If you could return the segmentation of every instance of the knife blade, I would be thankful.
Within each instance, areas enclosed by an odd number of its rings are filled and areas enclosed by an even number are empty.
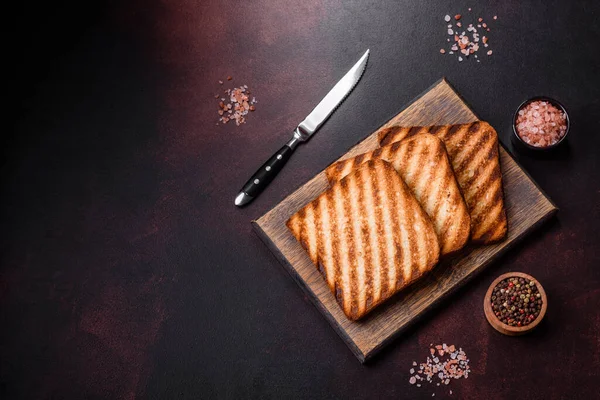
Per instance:
[[[350,93],[361,78],[365,70],[370,52],[368,49],[359,60],[335,85],[303,121],[294,129],[292,138],[257,170],[241,189],[235,199],[235,205],[240,207],[249,203],[261,193],[281,170],[290,158],[293,152],[299,144],[307,141],[325,122]]]

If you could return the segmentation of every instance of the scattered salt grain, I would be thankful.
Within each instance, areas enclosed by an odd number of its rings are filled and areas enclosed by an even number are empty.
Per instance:
[[[426,381],[430,383],[434,383],[438,386],[442,385],[449,385],[452,379],[468,378],[470,372],[469,361],[464,350],[453,345],[447,346],[443,343],[442,345],[430,346],[429,350],[430,354],[442,351],[444,352],[445,357],[427,357],[426,362],[419,364],[419,369],[415,372],[413,367],[410,372],[409,384],[413,384],[417,383],[417,387],[421,386],[420,382]],[[413,360],[413,366],[418,364]]]
[[[457,21],[455,29],[451,23],[447,25],[447,35],[454,37],[445,39],[449,44],[449,51],[445,49],[440,49],[440,54],[447,54],[452,55],[456,52],[459,53],[457,58],[459,62],[461,62],[478,52],[480,48],[480,39],[483,43],[483,47],[488,47],[489,36],[487,35],[480,38],[480,34],[477,29],[483,26],[484,32],[488,32],[491,30],[481,16],[476,19],[479,23],[476,28],[473,23],[469,23],[465,31],[459,31],[456,29],[463,27],[463,18],[462,14],[456,14],[453,19]],[[449,14],[444,17],[446,22],[450,22],[452,19]],[[495,15],[493,19],[498,19]],[[488,51],[488,55],[492,55]],[[464,24],[467,25],[467,21]]]
[[[247,114],[255,110],[256,99],[254,97],[250,100],[250,92],[247,85],[244,85],[239,87],[225,90],[223,91],[229,98],[221,97],[219,103],[218,115],[220,115],[219,122],[225,124],[232,120],[235,120],[237,126],[246,122]],[[229,75],[226,80],[231,81],[233,78]],[[219,84],[222,85],[224,81],[218,80]]]

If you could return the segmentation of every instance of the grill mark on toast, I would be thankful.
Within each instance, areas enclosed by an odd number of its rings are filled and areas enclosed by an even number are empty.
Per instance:
[[[383,148],[379,148],[375,150],[374,150],[370,159],[377,158],[379,158],[383,150]]]
[[[379,155],[377,156],[379,157],[373,157],[373,159],[379,158],[380,159],[387,161],[391,158],[393,153],[392,150],[391,146],[388,146],[378,149],[381,150]]]
[[[451,158],[454,158],[462,153],[465,149],[465,142],[469,140],[470,137],[477,136],[468,132],[467,126],[458,126],[455,132],[451,135],[446,136],[444,139],[448,152]]]
[[[391,153],[395,153],[400,148],[401,144],[401,142],[395,142],[392,144],[388,146],[391,146]]]
[[[391,127],[385,128],[384,130],[378,133],[378,139],[380,142],[386,140],[386,138],[390,138],[395,135],[396,131],[401,128],[398,126],[393,126]]]
[[[472,135],[463,147],[465,150],[459,152],[454,158],[454,163],[460,171],[470,164],[481,165],[480,158],[486,159],[485,157],[481,157],[482,154],[486,154],[497,145],[494,140],[491,133],[487,132],[480,135]]]
[[[385,239],[384,221],[381,209],[382,201],[381,190],[376,190],[376,188],[380,188],[380,177],[376,170],[375,170],[371,177],[372,186],[371,191],[373,199],[374,209],[374,216],[376,223],[377,231],[376,238],[378,239],[378,243]],[[381,250],[379,254],[380,258],[380,265],[378,277],[380,283],[381,299],[385,299],[389,290],[388,283],[386,276],[386,267],[388,264],[388,258],[385,246],[380,246]]]
[[[348,283],[348,289],[345,293],[345,303],[349,310],[351,316],[358,316],[358,310],[356,306],[357,292],[357,285],[353,283],[358,281],[357,268],[352,267],[352,260],[356,260],[356,253],[355,249],[357,244],[354,240],[354,226],[352,210],[352,204],[355,199],[350,196],[350,184],[354,179],[354,175],[351,175],[340,181],[340,193],[345,193],[339,197],[343,199],[342,205],[344,216],[344,229],[341,235],[341,241],[345,244],[344,248],[346,257],[345,264],[341,265],[341,271],[343,279],[346,278]],[[346,287],[345,281],[343,286]]]
[[[334,186],[334,205],[333,210],[336,217],[338,239],[336,242],[335,262],[337,275],[336,283],[337,281],[341,287],[342,299],[341,307],[345,310],[346,314],[351,315],[350,308],[350,290],[348,261],[346,257],[348,250],[346,219],[345,203],[347,203],[343,197],[342,190],[345,181],[344,179]]]
[[[493,226],[497,221],[498,217],[503,211],[502,204],[498,203],[489,209],[488,213],[489,217],[485,219],[489,223],[486,225]],[[481,227],[472,233],[472,237],[476,240],[484,235],[489,228],[488,226],[482,225]]]
[[[468,181],[470,182],[465,193],[465,198],[471,210],[473,210],[477,206],[478,200],[481,200],[482,191],[484,191],[488,188],[497,184],[500,185],[501,174],[498,167],[493,163],[489,163],[481,173],[472,175],[474,179]],[[468,169],[469,175],[474,171]]]
[[[393,219],[392,215],[395,207],[390,203],[394,201],[394,195],[392,191],[391,183],[392,179],[396,173],[389,164],[382,164],[377,168],[381,170],[381,187],[382,201],[381,206],[385,233],[387,256],[387,280],[388,284],[387,286],[390,292],[396,288],[397,275],[395,262],[396,258],[396,248],[394,239],[395,233],[393,229]]]
[[[448,244],[448,248],[442,250],[442,254],[448,254],[461,248],[469,238],[471,222],[467,207],[458,207],[454,210],[448,210],[444,219],[443,220],[443,224],[441,230],[443,234],[453,238]],[[466,226],[466,234],[458,235],[464,231],[462,230],[454,231],[451,236],[448,232],[454,224],[459,227]]]
[[[359,189],[363,183],[361,178],[363,174],[353,174],[349,184],[349,194],[350,202],[353,227],[353,242],[358,250],[356,255],[357,265],[356,271],[357,293],[355,298],[358,303],[358,315],[364,314],[366,310],[366,301],[367,293],[366,278],[367,274],[366,259],[367,258],[365,252],[367,248],[363,235],[364,216],[360,212],[360,207],[363,203],[363,191]]]
[[[486,214],[489,208],[493,207],[500,202],[502,194],[501,188],[498,181],[496,179],[492,184],[483,186],[475,193],[474,198],[478,200],[475,205],[472,211],[474,215],[474,219],[480,227],[482,220],[486,219],[490,220]]]
[[[431,169],[418,167],[419,168],[407,168],[410,170],[414,170],[414,174],[406,179],[404,180],[409,186],[413,188],[412,192],[414,193],[418,201],[422,204],[422,201],[425,197],[425,189],[427,185],[427,178],[428,174],[432,173]],[[414,164],[418,166],[423,166],[423,160],[428,159],[429,147],[424,143],[419,141],[415,141],[415,155],[409,160],[413,160]]]
[[[440,239],[441,246],[446,247],[446,238],[442,235],[441,228],[443,226],[443,222],[438,215],[439,206],[446,201],[439,196],[442,189],[447,187],[447,175],[445,176],[444,169],[437,167],[441,165],[445,154],[442,149],[436,147],[436,151],[435,158],[433,162],[434,166],[428,169],[431,171],[428,177],[430,183],[425,187],[426,193],[424,200],[419,202],[425,207],[423,207],[427,214],[431,217],[436,233]]]
[[[334,243],[333,238],[333,232],[337,232],[337,222],[335,216],[332,212],[333,202],[333,190],[329,190],[321,199],[320,209],[323,222],[327,221],[329,229],[323,230],[324,234],[324,241],[326,244],[326,257],[324,257],[323,263],[327,277],[328,285],[333,289],[337,281],[337,274],[335,268],[334,258],[337,253],[337,247]]]
[[[333,164],[333,170],[338,171],[336,172],[341,172],[344,168],[346,164],[347,160],[342,160],[344,161],[339,161]],[[331,167],[327,168],[330,169]]]
[[[383,263],[382,257],[378,243],[377,238],[380,237],[376,221],[374,183],[373,185],[372,177],[368,170],[364,167],[360,172],[365,190],[364,196],[365,200],[365,209],[367,212],[367,222],[368,232],[367,236],[369,244],[371,260],[370,265],[371,274],[368,280],[371,285],[372,301],[377,305],[381,299],[382,294],[381,279],[381,271]]]
[[[380,143],[385,140],[385,138],[393,134],[398,128],[398,126],[392,126],[383,129],[378,132],[378,140]]]
[[[318,249],[317,236],[315,230],[314,205],[312,202],[306,207],[306,217],[304,221],[304,226],[305,238],[307,245],[309,256],[315,265],[317,262],[317,247]]]
[[[409,261],[408,263],[411,272],[409,280],[411,282],[414,278],[416,273],[418,273],[418,267],[415,259],[418,255],[417,251],[420,247],[420,242],[416,236],[420,233],[416,227],[415,219],[414,210],[408,208],[407,204],[409,201],[408,199],[403,203],[405,203],[402,208],[403,213],[402,217],[406,222],[406,226],[413,228],[409,231],[413,235],[407,234],[408,249],[406,249],[406,253],[408,256]]]
[[[477,171],[473,168],[466,168],[457,172],[457,178],[459,181],[459,185],[462,181],[461,189],[462,188],[465,199],[470,211],[474,207],[477,200],[477,192],[481,186],[487,186],[491,184],[493,180],[500,177],[500,171],[496,164],[492,162],[485,165],[479,165],[479,171]]]
[[[347,175],[351,172],[354,167],[355,161],[353,160],[345,160],[345,167],[342,174],[338,177],[338,180],[341,180],[341,178]]]
[[[444,126],[437,125],[435,126],[431,126],[429,129],[429,133],[433,135],[436,135],[443,127]]]
[[[505,212],[502,209],[501,214],[499,221],[498,219],[493,227],[494,228],[489,228],[484,234],[476,239],[485,243],[496,241],[503,238],[506,234],[506,228],[507,228]]]
[[[405,251],[402,245],[402,237],[403,233],[402,229],[402,225],[399,219],[398,212],[390,212],[392,231],[394,234],[394,245],[396,250],[394,260],[395,269],[394,270],[395,276],[394,283],[394,287],[398,288],[402,286],[406,280],[404,274],[404,270],[399,270],[403,265],[403,259]],[[391,200],[399,204],[401,199],[402,195],[401,190],[399,187],[399,179],[390,179]]]
[[[398,233],[398,238],[395,243],[398,250],[396,254],[396,261],[399,267],[402,266],[402,271],[397,272],[397,276],[396,287],[397,287],[410,281],[410,264],[409,259],[410,255],[407,246],[409,240],[405,225],[403,223],[402,213],[405,208],[405,194],[402,187],[402,183],[401,179],[394,179],[392,188],[395,195],[395,201],[398,205],[393,217],[394,231]]]
[[[381,135],[381,133],[379,137],[380,137],[379,143],[380,141],[380,146],[384,146],[388,145],[391,141],[391,140],[394,135],[390,132],[388,131],[385,135]]]
[[[445,143],[446,138],[448,134],[449,129],[449,125],[441,125],[443,126],[439,126],[431,127],[429,131],[432,135],[433,134]]]
[[[446,133],[445,136],[445,138],[451,138],[457,133],[461,130],[462,125],[452,125]]]
[[[405,199],[401,196],[396,200],[398,203],[398,208],[396,217],[398,222],[399,232],[398,236],[399,238],[398,248],[400,249],[402,270],[402,281],[406,282],[410,281],[410,254],[408,242],[410,239],[406,230],[406,227],[403,223],[403,210],[405,206],[404,201]],[[393,165],[396,170],[402,171],[400,175],[405,182],[411,181],[413,179],[411,173],[415,172],[407,167],[408,160],[412,159],[417,152],[415,149],[417,146],[414,140],[407,139],[398,149]],[[401,190],[401,184],[399,187],[396,181],[396,190]],[[400,141],[396,143],[400,146]]]
[[[408,132],[409,128],[397,126],[395,130],[390,130],[386,135],[380,138],[380,146],[384,146],[391,143],[398,142],[407,137]]]
[[[423,127],[411,127],[408,131],[406,136],[409,137],[411,137],[419,133],[422,128]]]
[[[436,204],[440,203],[439,193],[442,188],[447,186],[443,175],[445,171],[439,167],[442,163],[445,153],[441,148],[437,147],[434,149],[435,153],[429,158],[433,158],[429,176],[429,182],[433,182],[433,185],[430,184],[425,187],[426,197],[429,201],[425,204],[427,205],[426,209],[431,211],[431,215],[435,217],[436,213]]]
[[[469,132],[476,132],[480,129],[481,125],[479,121],[473,121],[468,127]]]
[[[460,205],[462,199],[457,198],[457,194],[455,189],[458,185],[455,180],[454,174],[451,168],[450,161],[444,148],[439,147],[440,158],[437,164],[438,174],[442,175],[442,181],[440,184],[440,191],[444,188],[444,193],[438,194],[438,198],[442,201],[437,201],[432,212],[436,219],[440,216],[441,208],[450,202],[456,205]],[[451,202],[447,200],[451,198]]]
[[[418,151],[414,149],[418,147],[414,140],[409,140],[406,142],[402,143],[403,147],[399,147],[400,153],[398,157],[395,157],[393,164],[394,168],[399,171],[402,171],[401,175],[405,181],[413,181],[414,170],[408,169],[407,166],[408,161],[417,156],[412,156]],[[400,144],[400,142],[397,143]]]

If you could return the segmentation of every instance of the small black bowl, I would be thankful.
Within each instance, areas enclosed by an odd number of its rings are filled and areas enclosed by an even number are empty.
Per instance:
[[[512,126],[514,134],[513,137],[519,145],[523,146],[523,148],[536,151],[546,151],[554,149],[564,142],[567,137],[570,130],[570,120],[569,115],[565,107],[561,103],[554,99],[544,96],[536,96],[525,101],[519,105],[515,112],[513,116]],[[545,101],[551,104],[560,109],[564,112],[566,116],[566,120],[567,128],[563,137],[556,143],[552,145],[541,147],[531,145],[525,142],[519,135],[517,131],[517,125],[516,123],[519,111],[527,105],[534,101]]]

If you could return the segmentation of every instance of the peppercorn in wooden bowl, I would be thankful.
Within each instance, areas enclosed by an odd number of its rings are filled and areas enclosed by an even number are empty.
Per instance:
[[[511,336],[523,335],[536,327],[544,317],[547,309],[547,296],[541,284],[534,278],[528,274],[517,272],[510,272],[500,276],[492,282],[484,298],[484,310],[486,318],[492,327],[503,334]]]

